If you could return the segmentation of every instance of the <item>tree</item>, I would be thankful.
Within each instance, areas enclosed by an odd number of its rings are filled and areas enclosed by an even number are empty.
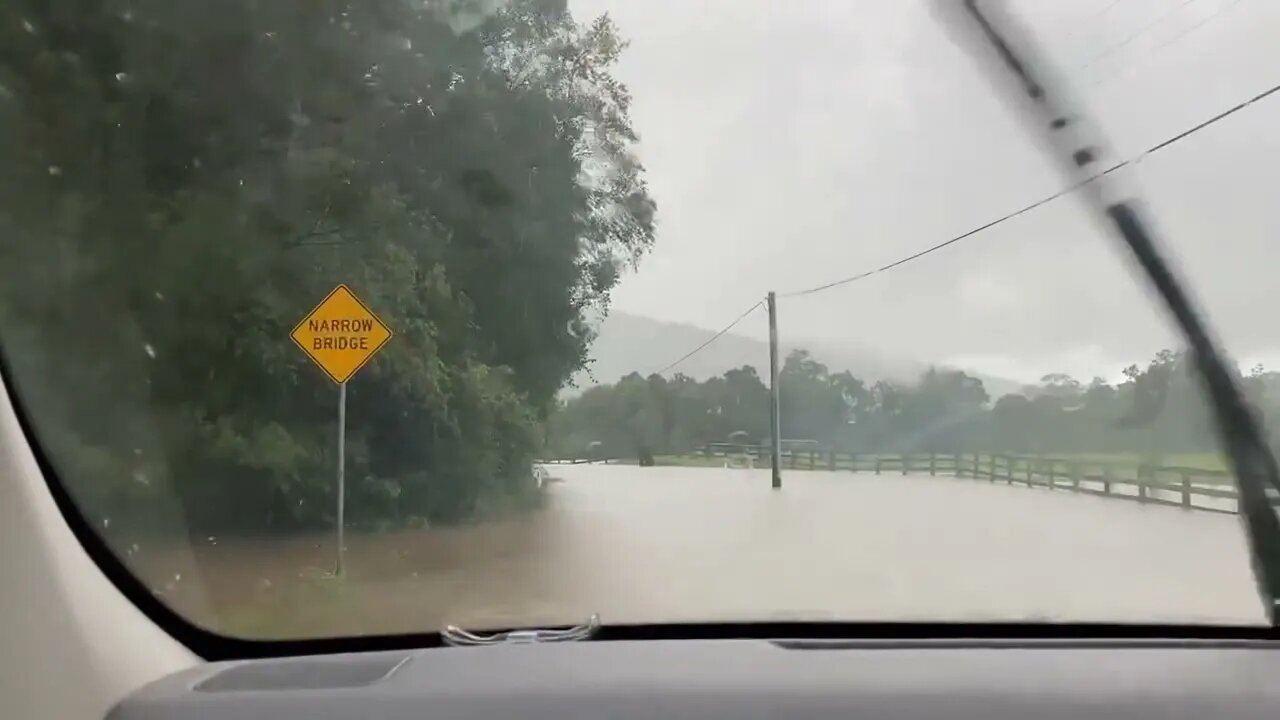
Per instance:
[[[54,0],[0,7],[0,159],[11,179],[0,188],[0,329],[23,399],[70,488],[95,517],[120,529],[151,525],[156,503],[177,497],[188,530],[202,533],[288,531],[332,523],[334,391],[286,339],[293,324],[337,282],[346,282],[395,330],[395,338],[350,385],[348,469],[351,519],[370,524],[465,518],[497,500],[525,495],[540,421],[590,345],[585,314],[603,306],[621,271],[652,244],[654,208],[634,157],[626,89],[609,74],[624,44],[609,19],[579,26],[561,1],[517,0],[496,13],[461,20],[459,3],[324,0],[301,4],[140,0]],[[517,61],[545,58],[534,73],[519,73]]]

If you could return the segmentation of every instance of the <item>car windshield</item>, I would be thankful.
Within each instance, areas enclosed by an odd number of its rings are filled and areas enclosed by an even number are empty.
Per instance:
[[[5,384],[49,479],[134,579],[185,621],[226,636],[277,639],[577,624],[596,613],[608,624],[801,621],[1087,622],[1249,625],[1266,623],[1239,517],[1240,492],[1185,340],[1109,228],[1072,189],[929,2],[606,0],[221,0],[50,0],[6,3],[0,10],[0,347]],[[1010,5],[1102,128],[1159,232],[1164,250],[1205,312],[1263,429],[1280,406],[1280,332],[1271,304],[1280,162],[1274,47],[1280,8],[1261,0],[1021,0]]]

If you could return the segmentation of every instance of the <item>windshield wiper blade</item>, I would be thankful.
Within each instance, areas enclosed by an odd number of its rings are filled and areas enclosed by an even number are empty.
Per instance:
[[[1115,172],[1129,163],[1121,162],[1101,171],[1102,135],[1087,123],[1078,103],[1069,102],[1060,82],[1052,91],[1047,85],[1047,66],[1029,33],[1021,30],[999,2],[936,0],[936,6],[945,16],[962,7],[969,20],[951,17],[952,25],[976,30],[976,40],[992,49],[1007,78],[1016,81],[1021,104],[1031,110],[1032,124],[1065,174],[1114,229],[1163,301],[1169,313],[1184,335],[1212,407],[1223,446],[1231,462],[1239,489],[1239,511],[1248,541],[1255,581],[1270,625],[1280,626],[1280,523],[1267,492],[1270,487],[1280,493],[1280,470],[1254,414],[1241,392],[1236,376],[1227,366],[1200,313],[1159,250],[1158,245],[1134,204],[1133,194],[1122,194]]]
[[[454,646],[479,646],[513,644],[533,644],[549,642],[564,642],[590,639],[597,634],[601,626],[598,614],[592,614],[585,624],[559,629],[519,629],[486,634],[477,634],[453,625],[447,625],[441,632],[441,638],[446,644]]]

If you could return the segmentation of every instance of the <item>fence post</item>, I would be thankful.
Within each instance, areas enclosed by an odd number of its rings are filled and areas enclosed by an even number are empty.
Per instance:
[[[1138,502],[1145,502],[1147,498],[1147,488],[1146,484],[1147,470],[1145,463],[1138,466],[1137,478],[1138,484]]]
[[[979,454],[975,451],[973,458],[972,474],[974,479],[980,479]]]
[[[1015,459],[1009,455],[1003,456],[1006,466],[1006,473],[1005,477],[1007,484],[1012,485],[1013,483],[1015,468]]]
[[[1068,464],[1068,470],[1071,476],[1072,487],[1073,491],[1078,491],[1080,486],[1080,478],[1079,467],[1076,462],[1073,461]]]
[[[1056,461],[1051,459],[1047,461],[1048,467],[1048,486],[1050,490],[1056,489]]]
[[[992,453],[989,460],[990,478],[993,483],[996,481],[996,455]]]
[[[809,452],[809,469],[811,470],[815,469],[815,452],[812,448]]]
[[[931,452],[929,456],[929,471],[931,476],[936,476],[936,454]]]
[[[1191,508],[1190,496],[1191,498],[1191,486],[1190,477],[1188,473],[1184,471],[1181,474],[1182,496],[1182,508]]]
[[[829,455],[828,460],[829,470],[834,472],[837,468],[836,451],[833,449],[829,451]]]
[[[903,453],[901,457],[901,474],[905,476],[908,474],[910,462],[910,453]]]
[[[1025,456],[1023,459],[1025,466],[1025,476],[1027,487],[1032,487],[1033,469],[1033,464],[1031,458]]]
[[[1112,470],[1110,464],[1102,464],[1103,483],[1103,491],[1105,495],[1111,494],[1112,476]]]
[[[851,464],[851,472],[856,473],[858,470],[858,462],[856,453],[850,452],[849,456]]]
[[[961,454],[957,452],[954,454],[953,461],[953,471],[956,478],[962,478],[964,474],[961,461]]]
[[[881,466],[882,462],[880,456],[876,455],[875,462],[874,471],[876,475],[881,475]]]

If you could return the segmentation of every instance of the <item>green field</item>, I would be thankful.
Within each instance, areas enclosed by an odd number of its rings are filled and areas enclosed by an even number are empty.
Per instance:
[[[1220,473],[1227,472],[1226,460],[1217,453],[1180,453],[1146,456],[1136,453],[1051,453],[1037,456],[1016,456],[1020,461],[1026,458],[1053,459],[1068,463],[1076,463],[1086,466],[1086,471],[1093,472],[1102,464],[1110,466],[1116,477],[1136,477],[1138,467],[1145,462],[1164,468],[1184,468]],[[705,467],[724,467],[724,456],[707,457],[697,453],[680,455],[660,455],[655,457],[656,466]],[[884,462],[886,470],[896,471],[900,470],[900,454],[858,453],[859,472],[871,469],[878,459]],[[825,451],[819,451],[814,456],[815,470],[828,468],[828,457]],[[802,451],[797,453],[794,468],[808,469],[809,455]],[[1202,482],[1231,482],[1231,478],[1206,475],[1196,478]],[[944,466],[949,472],[951,454],[937,454],[941,470]],[[922,465],[927,454],[912,454],[913,470]],[[842,454],[839,464],[840,471],[849,471],[847,454]],[[969,468],[973,457],[973,453],[961,453],[962,463]],[[979,453],[982,470],[987,468],[989,453]],[[783,463],[784,469],[793,467],[791,459],[784,456]],[[762,462],[758,462],[756,466],[767,467],[767,458]],[[622,464],[635,464],[635,460],[623,460]]]

